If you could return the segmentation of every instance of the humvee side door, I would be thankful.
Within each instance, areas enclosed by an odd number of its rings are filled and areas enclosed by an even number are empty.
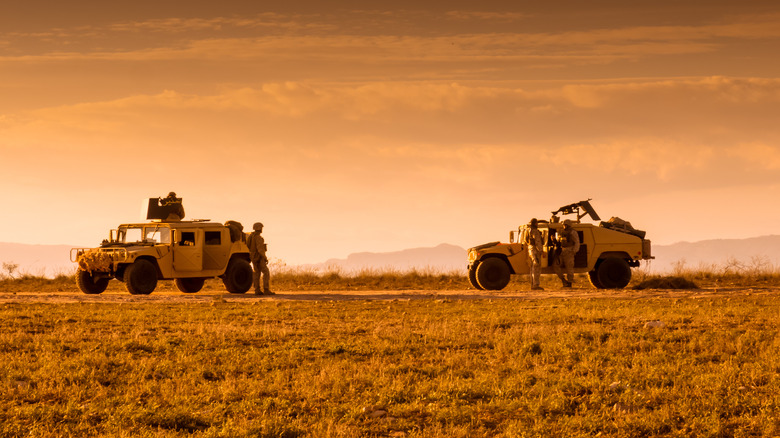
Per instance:
[[[175,271],[201,271],[203,268],[203,257],[204,231],[201,229],[178,229],[174,231],[173,254],[173,267]]]

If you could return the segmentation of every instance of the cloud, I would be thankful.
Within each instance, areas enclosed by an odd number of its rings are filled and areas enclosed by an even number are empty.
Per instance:
[[[775,118],[780,100],[780,79],[710,77],[694,79],[605,83],[557,84],[534,90],[508,86],[503,87],[453,82],[375,82],[352,85],[293,81],[262,84],[257,87],[226,88],[217,94],[205,95],[169,90],[158,94],[138,95],[112,100],[54,107],[3,116],[0,126],[9,129],[29,124],[42,132],[57,126],[76,132],[112,132],[153,130],[155,134],[164,129],[157,120],[165,120],[168,126],[186,125],[193,120],[202,120],[209,126],[218,126],[234,136],[251,129],[240,125],[248,123],[273,135],[292,138],[305,142],[314,138],[336,140],[347,135],[386,138],[412,143],[423,142],[450,144],[513,144],[520,140],[526,144],[551,148],[583,144],[609,144],[627,139],[664,139],[673,143],[706,144],[717,147],[753,142],[770,144],[780,140]],[[302,125],[308,128],[285,132],[283,127]]]
[[[716,167],[716,154],[714,148],[707,146],[686,144],[657,138],[625,140],[607,144],[581,144],[566,146],[550,151],[541,152],[542,160],[561,168],[577,169],[583,173],[596,173],[621,175],[627,178],[645,178],[649,176],[654,180],[667,181],[674,179],[680,179],[689,174]]]
[[[453,11],[449,11],[444,14],[446,18],[457,21],[469,22],[473,20],[483,20],[491,22],[508,22],[525,20],[533,16],[530,14],[514,12],[498,12],[476,11],[454,10]]]
[[[523,62],[543,67],[551,63],[588,64],[610,63],[619,60],[634,60],[650,56],[712,53],[736,41],[774,40],[780,37],[780,14],[734,18],[725,24],[703,24],[684,26],[639,26],[552,32],[509,32],[485,31],[468,25],[455,33],[447,30],[427,29],[425,33],[412,32],[413,26],[395,30],[390,24],[402,21],[403,13],[390,15],[370,14],[371,20],[385,20],[384,33],[372,34],[358,26],[360,13],[354,12],[347,20],[338,21],[335,15],[285,15],[270,13],[250,17],[172,18],[110,24],[102,27],[62,29],[36,34],[11,34],[23,47],[25,39],[46,39],[49,49],[0,57],[0,62],[62,62],[78,60],[145,62],[166,60],[237,61],[306,57],[309,62],[339,59],[343,61],[380,65],[401,61],[434,63],[469,62]],[[451,19],[487,21],[518,20],[522,15],[454,11],[446,16]],[[155,34],[154,38],[121,38],[126,33]]]
[[[757,142],[740,144],[729,152],[728,157],[733,159],[737,162],[743,162],[751,168],[756,168],[769,171],[775,171],[780,170],[780,145],[773,145]]]

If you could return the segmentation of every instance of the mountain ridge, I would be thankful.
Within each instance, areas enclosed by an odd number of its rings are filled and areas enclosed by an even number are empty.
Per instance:
[[[649,271],[660,273],[672,272],[681,268],[715,270],[731,267],[774,269],[780,268],[780,235],[766,235],[742,239],[732,238],[712,239],[694,242],[679,242],[668,245],[653,245],[652,254],[655,258],[645,265]],[[349,254],[346,258],[332,258],[321,263],[297,265],[295,268],[317,272],[342,271],[346,273],[364,270],[375,271],[408,271],[415,270],[425,272],[465,272],[466,266],[467,249],[453,244],[443,243],[436,246],[411,248],[387,252],[374,252],[366,251]],[[0,262],[18,265],[14,273],[50,276],[73,272],[75,264],[70,261],[70,245],[29,244],[0,242]],[[0,274],[8,274],[7,269],[3,267]]]

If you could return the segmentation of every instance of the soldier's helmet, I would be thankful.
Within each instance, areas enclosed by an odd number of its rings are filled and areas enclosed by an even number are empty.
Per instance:
[[[536,218],[532,218],[530,221],[530,226],[533,228],[537,228],[538,224],[538,220]]]
[[[174,199],[172,198],[176,198],[176,193],[174,192],[169,192],[168,197],[169,198]]]
[[[256,231],[262,231],[263,225],[262,223],[258,222],[253,224],[253,230]]]
[[[563,221],[563,224],[565,228],[567,227],[571,227],[574,222],[572,220],[568,219],[567,219]]]

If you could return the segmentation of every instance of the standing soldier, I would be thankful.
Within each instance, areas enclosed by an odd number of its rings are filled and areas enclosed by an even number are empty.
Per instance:
[[[260,295],[262,294],[271,295],[275,294],[270,289],[270,272],[267,265],[268,260],[266,256],[267,246],[262,235],[263,224],[258,222],[253,225],[253,232],[247,237],[247,245],[249,249],[252,263],[254,270],[253,281],[254,293]],[[263,278],[263,289],[261,291],[259,282],[261,274]]]
[[[563,229],[559,232],[557,237],[560,247],[560,254],[557,258],[554,264],[554,270],[561,280],[564,288],[571,288],[574,280],[574,266],[575,256],[580,247],[580,243],[578,235],[572,226],[572,221],[567,219],[563,223]],[[561,267],[562,264],[565,269],[566,278],[564,276]]]
[[[530,227],[525,237],[525,243],[528,253],[528,263],[530,268],[531,290],[544,290],[540,285],[541,263],[542,250],[543,250],[542,234],[538,229],[538,222],[536,218],[532,218],[530,222]]]

